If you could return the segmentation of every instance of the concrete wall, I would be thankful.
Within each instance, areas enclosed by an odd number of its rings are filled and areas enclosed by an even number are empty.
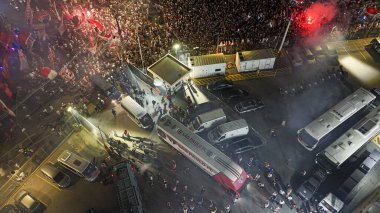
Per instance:
[[[212,76],[221,75],[225,75],[226,63],[222,63],[218,64],[213,64],[201,66],[193,66],[191,67],[192,71],[191,70],[190,77],[193,78],[199,78]],[[220,71],[217,71],[215,70],[220,69]]]

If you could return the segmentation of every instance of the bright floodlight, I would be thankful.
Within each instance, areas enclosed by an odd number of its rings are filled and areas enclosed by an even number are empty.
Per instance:
[[[70,105],[67,109],[68,112],[71,112],[73,109]]]
[[[176,50],[178,50],[180,48],[180,44],[174,44],[173,48]]]

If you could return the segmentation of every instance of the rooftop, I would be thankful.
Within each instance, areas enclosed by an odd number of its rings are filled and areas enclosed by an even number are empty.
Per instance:
[[[212,54],[208,55],[194,56],[189,59],[192,61],[193,66],[202,66],[206,65],[215,64],[226,63],[224,58],[224,54],[222,53],[218,53],[220,54]]]
[[[186,75],[192,70],[188,67],[182,63],[173,56],[171,54],[167,54],[161,58],[153,64],[147,68],[148,71],[157,75],[163,80],[171,85]]]
[[[240,60],[243,61],[255,60],[262,59],[270,58],[274,58],[276,57],[273,51],[273,49],[261,49],[259,50],[245,51],[237,53],[240,55]]]

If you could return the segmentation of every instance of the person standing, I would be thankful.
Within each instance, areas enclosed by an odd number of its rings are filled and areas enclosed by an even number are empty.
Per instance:
[[[116,111],[113,107],[111,111],[114,117],[115,119],[116,117]]]

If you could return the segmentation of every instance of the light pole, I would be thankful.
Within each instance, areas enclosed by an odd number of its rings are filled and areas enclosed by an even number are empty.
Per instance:
[[[289,21],[286,29],[281,43],[279,48],[278,53],[278,55],[281,51],[287,35],[288,31],[293,20],[291,17]]]
[[[178,44],[174,44],[173,47],[175,51],[177,57],[179,60],[178,51],[180,48],[181,47],[180,44],[176,43]]]

